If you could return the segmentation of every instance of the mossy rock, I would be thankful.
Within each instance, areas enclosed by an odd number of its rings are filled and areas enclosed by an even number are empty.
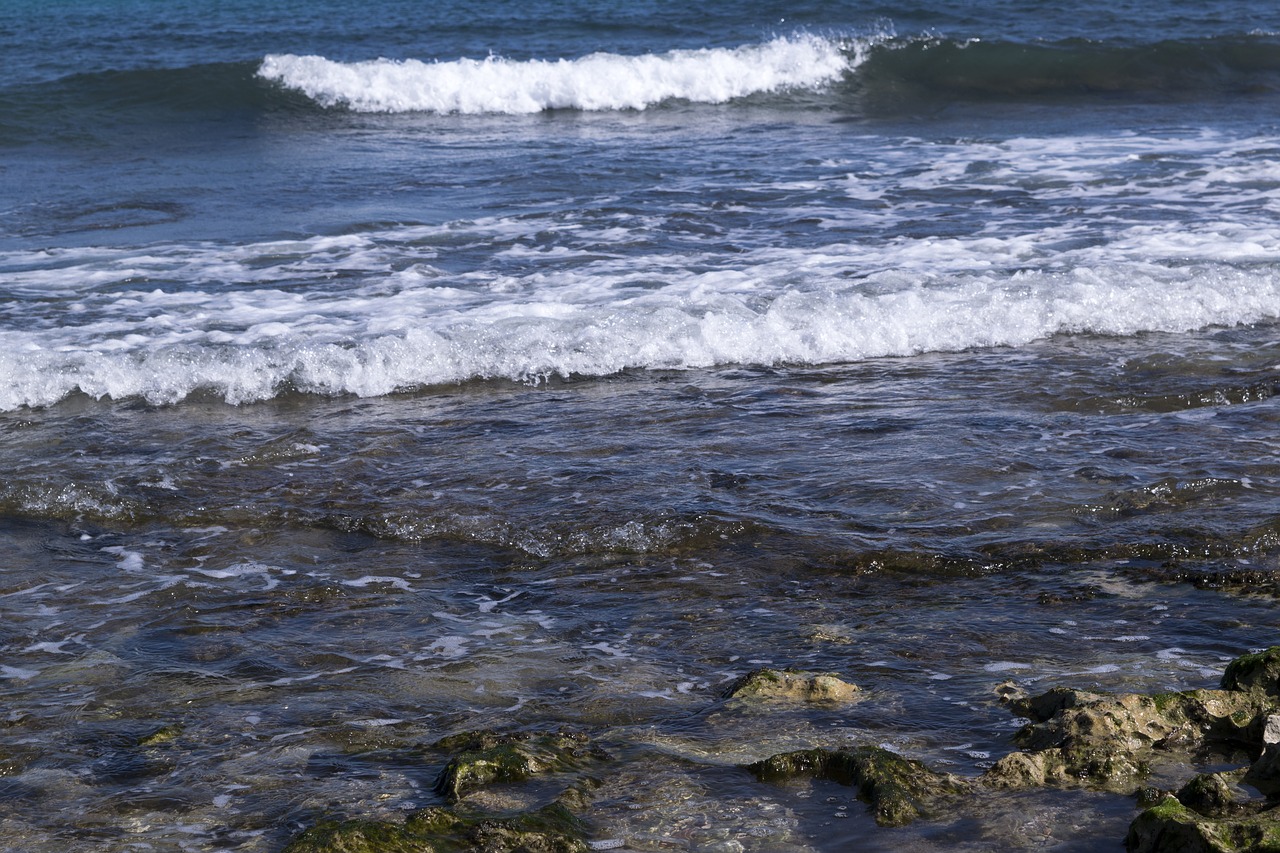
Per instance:
[[[763,781],[776,782],[800,776],[822,779],[855,787],[859,798],[871,805],[877,824],[884,826],[901,826],[936,812],[936,800],[970,792],[972,787],[962,780],[932,771],[920,762],[903,757],[879,747],[860,747],[852,750],[811,749],[779,754],[745,767]]]
[[[1232,661],[1225,670],[1220,686],[1222,690],[1235,691],[1243,691],[1271,697],[1280,696],[1280,646],[1273,646],[1262,652],[1242,656]]]
[[[403,824],[365,820],[326,821],[301,834],[286,847],[284,853],[465,853],[584,853],[590,849],[584,839],[585,829],[581,822],[560,804],[553,804],[538,810],[510,817],[462,817],[442,808],[429,808],[412,813]]]
[[[1280,853],[1280,823],[1269,811],[1237,818],[1218,818],[1206,817],[1189,808],[1172,795],[1144,811],[1132,822],[1125,840],[1128,853]]]
[[[1105,697],[1101,694],[1064,687],[1056,687],[1038,696],[1012,699],[1008,704],[1011,710],[1019,716],[1025,717],[1035,722],[1046,722],[1065,710],[1094,702]]]
[[[1022,789],[1046,786],[1063,787],[1083,786],[1127,793],[1137,787],[1137,782],[1149,772],[1149,765],[1131,752],[1106,748],[1079,748],[1064,749],[1054,747],[1031,752],[1014,752],[1000,759],[980,777],[981,783],[988,787],[1000,789]]]
[[[849,703],[859,698],[859,688],[832,673],[815,673],[791,669],[778,670],[763,668],[751,672],[734,682],[724,694],[729,699],[812,702]]]
[[[435,744],[438,749],[462,750],[451,758],[435,783],[435,792],[455,801],[470,791],[493,784],[516,783],[544,774],[576,770],[590,762],[608,760],[608,754],[596,747],[583,735],[563,732],[536,734],[523,733],[503,735],[486,731],[467,733],[443,739]]]
[[[1245,768],[1239,770],[1195,775],[1174,794],[1180,803],[1201,815],[1212,817],[1228,817],[1243,814],[1248,808],[1249,804],[1238,799],[1235,792],[1237,784],[1245,773]]]
[[[1135,790],[1146,773],[1153,751],[1196,753],[1211,749],[1262,749],[1262,733],[1275,703],[1259,692],[1248,690],[1200,690],[1161,693],[1151,696],[1136,694],[1106,694],[1060,687],[1036,697],[1020,697],[1008,702],[1012,710],[1033,720],[1013,737],[1024,752],[1014,753],[998,761],[982,779],[992,787],[1013,788],[1049,785],[1083,786],[1128,792]]]
[[[325,821],[308,830],[293,840],[285,849],[284,853],[435,853],[449,849],[438,845],[428,837],[410,830],[406,826],[385,822],[366,820],[349,820],[345,821]]]

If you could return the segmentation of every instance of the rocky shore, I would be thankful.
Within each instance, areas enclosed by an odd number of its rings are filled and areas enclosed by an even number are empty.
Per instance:
[[[1031,697],[1007,682],[996,691],[1010,712],[1029,721],[1012,738],[1017,747],[976,778],[942,772],[877,745],[831,748],[819,746],[771,755],[738,767],[766,786],[807,778],[848,786],[883,828],[963,814],[974,802],[1036,789],[1087,789],[1133,799],[1136,815],[1123,842],[1130,853],[1260,853],[1280,847],[1280,648],[1241,656],[1227,666],[1218,688],[1154,694],[1107,694],[1061,686]],[[443,853],[447,851],[558,853],[606,849],[651,849],[641,840],[597,837],[590,818],[596,794],[626,767],[619,749],[578,731],[509,732],[479,731],[449,737],[423,748],[423,759],[442,762],[434,789],[442,804],[412,812],[401,822],[332,817],[299,834],[285,853]],[[772,706],[800,703],[844,704],[874,700],[835,674],[761,668],[736,681],[719,700],[721,709],[748,707],[767,713]],[[759,847],[748,839],[724,839],[695,847],[708,853],[730,853]],[[1181,767],[1183,778],[1175,788],[1151,784],[1153,765]]]

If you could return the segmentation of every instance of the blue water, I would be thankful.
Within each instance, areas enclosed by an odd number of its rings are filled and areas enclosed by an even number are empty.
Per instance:
[[[941,849],[1102,849],[1117,845],[1134,813],[1130,798],[1090,792],[1035,791],[885,834],[839,786],[765,787],[735,766],[795,747],[882,743],[943,770],[973,776],[1011,749],[1017,722],[991,698],[999,683],[1141,691],[1211,686],[1230,657],[1273,642],[1280,470],[1276,446],[1280,300],[1280,14],[1270,3],[693,4],[118,2],[7,3],[0,16],[0,696],[0,820],[7,850],[276,850],[324,816],[393,818],[439,800],[430,787],[444,757],[422,747],[457,731],[575,728],[616,753],[584,815],[596,840],[643,850],[739,843],[744,850]],[[838,672],[868,691],[856,706],[741,713],[720,704],[722,686],[761,664]],[[480,797],[477,809],[524,807]]]

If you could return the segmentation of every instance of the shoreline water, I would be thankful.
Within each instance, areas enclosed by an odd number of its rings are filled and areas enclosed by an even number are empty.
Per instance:
[[[389,821],[406,845],[422,827],[477,847],[473,816],[496,815],[492,837],[522,831],[540,808],[557,845],[717,851],[1099,849],[1120,843],[1143,805],[1143,825],[1238,807],[1233,755],[1156,750],[1143,785],[1169,792],[1200,771],[1199,794],[1172,802],[1065,786],[995,792],[972,780],[1080,769],[1054,737],[1082,718],[1031,700],[1059,683],[1085,715],[1131,714],[1200,744],[1171,714],[1201,718],[1228,661],[1274,643],[1280,532],[1280,452],[1277,448],[1280,150],[1276,8],[1262,3],[1139,0],[1056,9],[950,0],[891,10],[863,3],[593,4],[589,11],[544,3],[317,3],[83,0],[50,6],[15,0],[0,10],[7,81],[0,88],[0,838],[15,852],[280,851],[329,818]],[[832,674],[857,686],[856,700],[753,709],[723,693],[760,668]],[[893,828],[901,803],[860,790],[873,775],[921,800],[968,789],[967,806]],[[463,753],[485,753],[514,776],[502,785],[458,781]],[[1251,705],[1244,751],[1260,751],[1260,706]],[[1137,755],[1127,745],[1099,765],[1121,769]],[[1129,695],[1118,710],[1088,692]]]
[[[1018,793],[984,819],[935,822],[880,835],[851,790],[829,782],[775,791],[734,768],[785,750],[883,744],[936,770],[976,777],[1010,750],[1019,721],[993,691],[1010,679],[1031,693],[1054,686],[1141,693],[1214,687],[1227,660],[1260,645],[1275,623],[1270,572],[1270,461],[1247,436],[1272,411],[1268,397],[1221,401],[1217,368],[1177,389],[1159,376],[1152,393],[1083,362],[1110,364],[1129,351],[1142,372],[1171,363],[1146,341],[1055,342],[1014,368],[1008,353],[972,352],[820,370],[643,374],[531,388],[498,383],[378,399],[294,397],[234,408],[216,400],[163,407],[84,400],[2,416],[5,440],[21,461],[6,485],[6,677],[0,684],[10,714],[9,797],[32,806],[5,826],[30,849],[127,849],[185,838],[204,849],[274,850],[327,815],[387,819],[440,802],[430,789],[446,755],[421,751],[444,737],[484,728],[507,734],[569,727],[619,753],[621,790],[583,815],[637,849],[662,849],[664,832],[692,846],[736,839],[751,849],[839,849],[847,838],[888,848],[975,845],[1033,829],[1081,851],[1121,837],[1135,813],[1132,800],[1083,792]],[[716,710],[731,680],[759,666],[838,672],[867,695],[850,706],[759,714]],[[1076,348],[1078,389],[1032,397],[1008,391],[1017,370],[1059,372],[1069,362],[1063,344]],[[1211,333],[1218,343],[1268,335],[1266,328]],[[1224,568],[1245,572],[1243,583],[1222,588]]]

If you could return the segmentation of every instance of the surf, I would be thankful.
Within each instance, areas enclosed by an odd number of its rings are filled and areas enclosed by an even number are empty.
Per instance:
[[[817,88],[837,81],[858,62],[839,41],[811,35],[795,35],[738,47],[671,51],[661,54],[627,55],[596,53],[573,59],[515,61],[498,56],[441,61],[379,59],[345,64],[319,56],[267,55],[258,70],[258,77],[300,92],[324,107],[375,113],[421,112],[443,114],[526,114],[569,109],[585,111],[642,110],[673,99],[704,104],[719,104],[758,93]]]

